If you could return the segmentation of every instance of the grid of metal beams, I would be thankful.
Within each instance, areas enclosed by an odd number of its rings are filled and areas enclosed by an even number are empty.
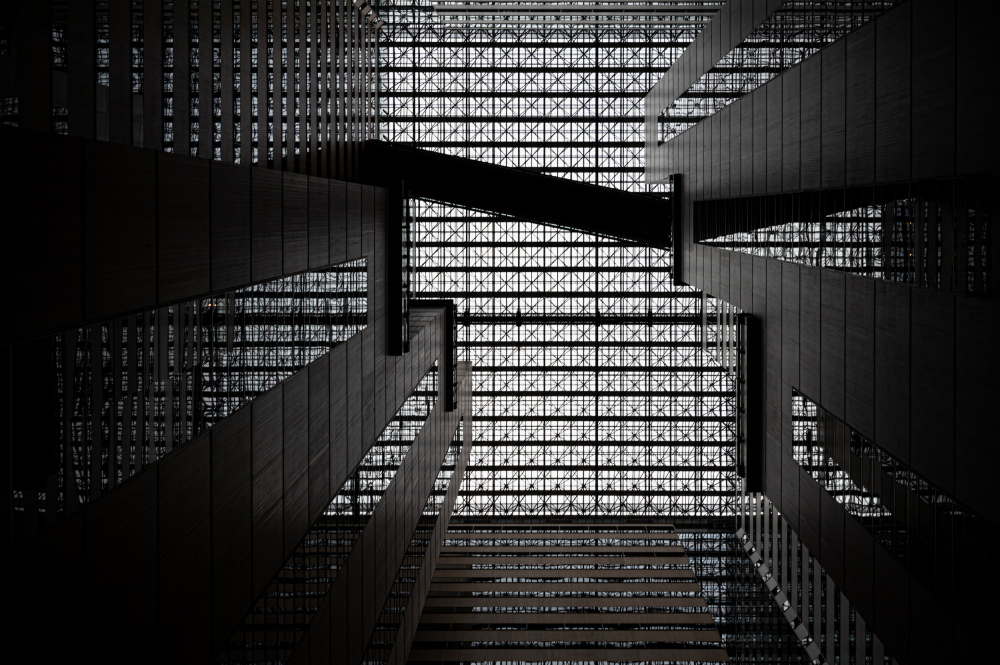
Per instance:
[[[492,3],[464,5],[461,20],[447,19],[459,10],[448,4],[447,15],[430,0],[381,0],[374,4],[387,23],[380,36],[380,138],[505,166],[511,166],[632,191],[660,191],[643,182],[643,97],[698,33],[720,3],[656,3],[657,11],[680,9],[693,13],[685,23],[661,16],[658,22],[636,22],[618,15],[613,21],[569,20],[564,16],[532,16],[520,21],[517,12],[564,12],[566,5],[555,3],[520,4],[511,11]],[[616,4],[602,7],[602,12],[622,8]]]
[[[672,285],[668,252],[644,246],[418,200],[414,207],[414,294],[419,297],[455,299],[458,308],[460,360],[473,362],[473,449],[456,515],[714,516],[734,513],[734,391],[731,378],[700,347],[701,298],[697,291]]]
[[[456,514],[484,516],[571,515],[652,515],[673,516],[734,514],[734,411],[732,382],[699,347],[700,299],[696,292],[671,285],[669,252],[424,201],[414,204],[414,295],[457,300],[460,358],[474,364],[473,453]],[[385,1],[375,4],[386,23],[380,42],[380,136],[386,140],[482,161],[638,192],[660,191],[643,182],[643,97],[697,34],[719,3],[657,3],[657,9],[696,12],[698,20],[679,21],[674,14],[654,27],[639,21],[566,20],[564,14],[583,10],[556,3],[519,3],[514,10],[487,3],[462,4],[464,16],[442,20],[432,1]],[[525,21],[524,12],[559,20]]]

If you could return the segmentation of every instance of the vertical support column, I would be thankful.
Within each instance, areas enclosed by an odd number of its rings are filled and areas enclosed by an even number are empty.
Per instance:
[[[849,601],[844,594],[838,592],[840,602],[839,623],[839,631],[840,663],[850,663],[850,642],[849,638],[850,630]]]
[[[754,546],[763,556],[762,529],[761,522],[762,518],[763,494],[755,494],[753,499],[754,515],[754,527],[753,532]]]
[[[68,60],[67,64],[68,86],[69,135],[87,138],[94,138],[95,122],[95,98],[96,74],[94,49],[95,39],[94,0],[75,0],[68,4]],[[22,0],[32,5],[42,4],[29,0]]]
[[[821,645],[822,627],[822,588],[823,576],[821,572],[821,567],[818,561],[814,559],[813,564],[813,581],[811,595],[812,603],[813,631],[813,638],[817,646]]]
[[[959,256],[960,261],[956,262],[956,231],[954,198],[954,187],[953,183],[948,183],[945,190],[940,197],[940,212],[941,246],[940,250],[941,266],[940,289],[947,291],[956,290],[955,278],[956,274],[956,263],[966,264],[969,255]],[[963,236],[967,236],[967,231],[962,229]],[[930,284],[931,288],[935,288],[936,284]]]
[[[927,201],[928,206],[925,219],[926,237],[925,246],[926,254],[921,257],[925,261],[926,281],[926,286],[930,288],[939,288],[939,283],[944,284],[947,276],[940,273],[938,234],[941,225],[942,219],[938,206],[938,201]]]
[[[683,191],[683,174],[676,173],[669,176],[672,190],[671,201],[671,226],[672,270],[674,285],[686,285],[681,277],[683,268],[682,243],[683,239],[682,229]]]
[[[801,572],[799,581],[800,591],[796,598],[800,606],[799,615],[802,619],[803,623],[807,623],[810,615],[809,600],[810,554],[808,548],[804,542],[801,545],[801,554],[799,562],[801,567]]]
[[[252,111],[252,96],[253,84],[251,79],[253,75],[252,66],[252,41],[254,16],[257,12],[255,4],[250,0],[242,0],[240,8],[240,30],[239,37],[240,59],[240,86],[238,92],[240,103],[240,129],[239,156],[238,163],[248,165],[252,163],[252,131],[251,127]]]
[[[338,101],[337,156],[337,165],[335,177],[339,179],[345,179],[347,146],[346,147],[347,127],[346,107],[347,101],[347,86],[348,76],[347,71],[350,61],[350,51],[351,33],[349,0],[341,0],[337,2],[338,28],[336,32],[339,43],[338,84],[337,95]]]
[[[190,155],[190,80],[190,10],[185,2],[175,2],[173,6],[173,114],[174,152],[184,155]]]
[[[110,0],[108,10],[109,38],[109,141],[132,145],[132,94],[131,75],[132,59],[131,36],[131,0]]]
[[[318,105],[315,110],[318,116],[316,134],[317,155],[316,172],[321,177],[330,177],[329,164],[328,116],[329,90],[328,83],[330,59],[332,52],[330,48],[330,34],[328,22],[330,18],[330,3],[323,1],[317,6],[318,38],[316,46],[319,77],[317,85],[317,93]]]
[[[258,103],[257,138],[257,165],[263,167],[269,166],[268,161],[268,101],[270,97],[268,90],[268,72],[272,65],[268,58],[268,49],[269,37],[267,28],[269,17],[266,5],[262,0],[257,0],[256,5],[257,37],[257,99]],[[247,162],[251,163],[252,157]]]
[[[773,573],[777,579],[779,589],[783,589],[782,584],[784,577],[783,563],[785,554],[785,543],[782,530],[784,520],[782,520],[777,510],[772,510],[772,519],[771,530],[773,541],[773,564],[771,568]]]
[[[214,48],[214,21],[213,2],[203,2],[198,4],[198,92],[199,104],[198,121],[199,125],[198,140],[198,156],[207,159],[213,159],[214,149],[214,114],[213,110],[214,98],[213,54]]]
[[[162,150],[163,136],[163,19],[162,0],[144,0],[143,5],[143,118],[143,147]]]
[[[769,570],[773,571],[773,546],[770,539],[771,505],[771,501],[763,494],[761,504],[762,508],[761,513],[761,541],[762,545],[761,552],[761,560],[768,565]]]
[[[867,644],[865,622],[859,612],[855,611],[855,663],[866,663],[866,642]]]
[[[914,248],[913,253],[914,274],[915,272],[914,284],[919,287],[926,285],[925,276],[924,249],[925,249],[924,234],[926,215],[925,209],[927,204],[926,188],[920,188],[916,204],[916,215],[913,232],[915,236],[913,243]]]
[[[298,57],[292,59],[292,67],[298,72],[298,80],[297,107],[295,117],[296,121],[292,130],[295,137],[295,170],[303,174],[308,173],[308,138],[311,119],[307,113],[307,93],[309,86],[309,77],[312,71],[309,67],[309,26],[307,19],[306,3],[302,3],[297,12],[297,36],[295,40],[295,45]],[[292,95],[296,94],[293,88]]]
[[[283,98],[285,102],[285,113],[283,114],[285,123],[283,138],[284,145],[281,149],[281,163],[286,170],[294,170],[295,158],[294,152],[295,144],[295,119],[297,114],[295,90],[294,86],[296,37],[296,10],[294,2],[288,2],[285,8],[283,35],[285,50],[284,58],[280,63],[285,70]],[[276,153],[278,149],[276,136]],[[279,155],[276,154],[276,163]]]
[[[790,582],[789,591],[789,601],[801,617],[801,611],[796,605],[796,599],[798,595],[799,577],[798,573],[799,551],[799,541],[796,533],[792,531],[790,539],[789,552],[789,578]]]
[[[373,90],[372,129],[371,138],[376,140],[380,139],[379,119],[380,115],[380,68],[378,44],[379,37],[379,33],[383,24],[379,18],[372,32],[374,62],[373,75],[371,81],[371,85]]]
[[[372,20],[373,16],[370,11],[364,18],[364,39],[363,44],[365,59],[364,58],[365,66],[364,77],[362,82],[365,106],[363,115],[364,119],[364,129],[361,138],[362,142],[368,140],[371,136],[372,104],[372,97],[371,76],[374,66],[371,47],[373,31],[372,28]]]
[[[348,15],[348,24],[350,32],[348,50],[348,64],[346,68],[346,87],[345,92],[346,96],[345,111],[346,118],[345,133],[345,178],[353,173],[354,146],[356,127],[356,89],[358,58],[357,46],[358,38],[357,24],[358,12],[351,2],[345,6],[345,11]]]
[[[986,285],[987,293],[993,299],[1000,297],[1000,268],[997,264],[1000,260],[1000,178],[994,177],[990,179],[991,186],[986,189],[990,193],[983,198],[984,202],[988,201],[989,209],[987,213],[989,219],[984,223],[988,224],[988,261],[992,264],[989,270],[988,281]]]
[[[321,37],[322,33],[320,23],[322,14],[323,2],[312,2],[308,26],[310,34],[310,40],[308,53],[309,57],[308,82],[308,114],[309,130],[308,134],[309,142],[309,174],[318,176],[319,172],[318,135],[320,127],[318,102],[319,98],[318,89],[320,82],[318,74],[319,53],[321,52]]]
[[[220,90],[219,94],[221,114],[221,152],[220,157],[223,162],[232,163],[234,159],[234,47],[234,35],[233,31],[234,15],[233,0],[221,0],[220,7]],[[244,9],[241,2],[240,31],[241,39],[243,34]],[[241,76],[241,87],[246,83]]]
[[[826,659],[830,664],[835,661],[834,637],[835,633],[835,611],[837,592],[833,581],[831,577],[827,574],[826,583],[826,649],[825,653]]]

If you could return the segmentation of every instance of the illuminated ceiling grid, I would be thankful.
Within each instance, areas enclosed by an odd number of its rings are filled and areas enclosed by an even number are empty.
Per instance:
[[[447,11],[464,13],[456,20],[431,2],[402,0],[377,2],[378,12],[387,22],[380,35],[380,136],[387,140],[506,166],[516,167],[632,191],[663,191],[663,186],[649,186],[643,180],[643,97],[710,19],[720,3],[656,3],[627,7],[619,3],[517,3],[515,12],[503,3],[448,4]],[[627,10],[635,15],[627,20],[620,12]]]
[[[415,205],[415,296],[455,299],[459,312],[459,360],[474,363],[473,450],[456,514],[488,516],[582,515],[631,516],[712,516],[732,514],[735,482],[733,386],[727,375],[700,349],[700,296],[695,290],[672,286],[667,251],[423,201]]]
[[[414,296],[457,300],[460,360],[474,363],[474,446],[456,516],[714,516],[734,514],[734,407],[732,382],[700,348],[701,295],[672,285],[670,252],[420,200],[414,204]],[[386,21],[380,44],[380,137],[386,140],[482,161],[638,192],[664,191],[643,181],[643,97],[696,35],[719,3],[696,3],[699,14],[689,21],[670,16],[653,27],[648,20],[606,25],[596,21],[527,22],[471,12],[445,26],[430,2],[381,2],[377,9]],[[494,7],[482,2],[460,7]]]

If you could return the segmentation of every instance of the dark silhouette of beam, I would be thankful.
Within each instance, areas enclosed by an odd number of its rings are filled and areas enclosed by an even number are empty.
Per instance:
[[[477,161],[379,141],[367,141],[364,152],[363,175],[365,182],[386,187],[390,192],[399,190],[401,181],[408,195],[522,218],[541,223],[592,233],[623,238],[659,247],[670,246],[670,205],[660,199],[512,168],[487,164]]]

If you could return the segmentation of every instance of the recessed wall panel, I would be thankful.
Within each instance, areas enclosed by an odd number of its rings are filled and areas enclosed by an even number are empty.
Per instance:
[[[826,47],[820,54],[822,60],[821,119],[821,184],[823,188],[843,187],[845,182],[845,153],[847,136],[846,117],[846,40],[840,40]]]
[[[876,182],[901,182],[907,180],[910,174],[910,89],[912,84],[910,67],[911,55],[910,33],[911,29],[910,4],[904,3],[885,14],[876,23],[875,90],[876,98],[875,138]]]
[[[252,280],[256,282],[278,277],[282,274],[282,180],[280,172],[259,168],[252,169],[251,201],[252,207]]]
[[[251,228],[251,169],[225,165],[211,161],[211,289],[216,292],[248,284],[251,280],[252,261],[251,256],[252,233]]]
[[[868,185],[874,183],[876,110],[875,103],[875,41],[877,21],[872,21],[846,37],[846,184],[851,185]]]
[[[211,216],[210,161],[168,153],[157,153],[158,213],[157,228],[158,302],[168,303],[198,294],[208,293],[210,289]]]

